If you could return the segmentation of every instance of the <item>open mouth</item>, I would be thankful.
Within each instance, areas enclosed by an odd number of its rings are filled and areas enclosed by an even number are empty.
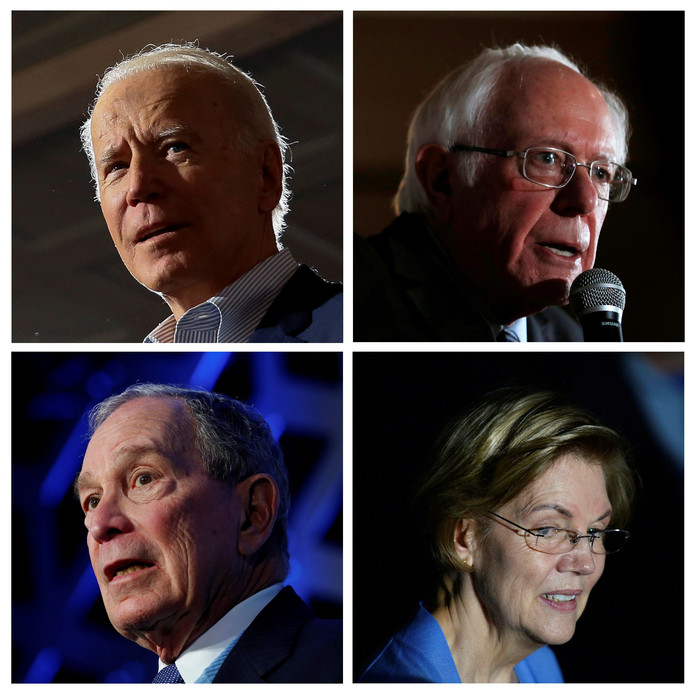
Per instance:
[[[107,568],[105,573],[109,581],[111,581],[116,578],[121,577],[141,571],[155,566],[151,563],[135,561],[127,561],[115,564]]]
[[[577,595],[553,594],[542,594],[542,597],[548,600],[555,602],[566,602],[575,601]]]
[[[138,243],[142,243],[156,237],[164,235],[164,234],[176,231],[184,225],[171,225],[164,227],[160,228],[149,231],[143,235],[139,240],[138,238]]]
[[[542,247],[546,248],[555,254],[560,256],[570,258],[580,253],[575,247],[559,244],[539,243]]]

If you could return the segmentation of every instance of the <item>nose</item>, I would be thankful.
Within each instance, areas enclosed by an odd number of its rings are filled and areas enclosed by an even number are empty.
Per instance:
[[[587,575],[592,574],[596,568],[595,556],[591,548],[591,542],[590,537],[582,536],[569,552],[560,555],[560,559],[558,565],[558,570]]]
[[[90,538],[98,544],[106,543],[115,536],[132,531],[133,526],[123,508],[122,501],[116,494],[102,496],[97,506],[87,514],[85,522]]]
[[[163,183],[157,169],[157,164],[153,161],[145,154],[134,154],[129,164],[128,173],[128,187],[126,197],[127,205],[134,206],[140,203],[147,202],[162,195],[164,190]]]
[[[578,164],[571,179],[567,185],[557,191],[552,207],[555,212],[564,216],[581,216],[591,214],[600,203],[596,188],[590,176],[589,166]]]

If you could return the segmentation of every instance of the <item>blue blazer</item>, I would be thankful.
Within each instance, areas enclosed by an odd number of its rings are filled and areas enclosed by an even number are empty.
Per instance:
[[[437,621],[421,604],[419,609],[410,623],[392,637],[386,646],[366,669],[360,678],[360,682],[419,682],[460,683],[461,681],[444,635]],[[536,651],[522,661],[514,668],[520,683],[563,683],[563,677],[553,652],[546,646]]]
[[[289,587],[285,587],[260,613],[242,635],[222,664],[212,683],[251,683],[272,682],[295,683],[342,683],[342,622],[338,620],[323,620],[316,618],[308,605]]]
[[[341,342],[343,338],[343,303],[342,284],[325,281],[312,269],[305,265],[300,265],[297,271],[287,283],[270,307],[256,329],[250,337],[249,342],[275,342],[279,343],[302,342]]]

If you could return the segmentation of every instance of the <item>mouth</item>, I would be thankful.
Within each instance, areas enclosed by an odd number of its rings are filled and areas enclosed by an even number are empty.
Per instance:
[[[568,602],[576,600],[576,595],[568,595],[549,593],[547,594],[542,594],[542,597],[548,600],[559,602]]]
[[[109,566],[107,566],[104,572],[109,582],[113,581],[114,579],[122,577],[151,568],[155,565],[152,563],[128,560],[126,561],[117,562]]]
[[[136,244],[143,243],[153,238],[177,231],[185,225],[179,224],[164,226],[145,228],[139,232],[136,238]]]
[[[581,593],[583,591],[557,591],[559,592],[554,592],[542,594],[539,596],[544,603],[553,609],[562,612],[572,612],[576,610],[577,604],[577,598]]]
[[[575,256],[580,255],[580,251],[578,248],[568,245],[544,243],[538,244],[558,256],[566,258],[574,258]]]

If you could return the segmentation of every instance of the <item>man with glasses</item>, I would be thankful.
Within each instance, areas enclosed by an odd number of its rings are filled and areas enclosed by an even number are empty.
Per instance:
[[[409,130],[406,169],[394,204],[399,216],[384,232],[365,241],[355,237],[355,339],[369,341],[582,341],[582,332],[577,322],[559,307],[566,304],[572,282],[580,273],[593,267],[600,232],[609,204],[624,201],[636,181],[626,166],[629,115],[619,97],[586,78],[572,61],[552,47],[515,45],[501,49],[489,49],[445,78],[417,109]]]

